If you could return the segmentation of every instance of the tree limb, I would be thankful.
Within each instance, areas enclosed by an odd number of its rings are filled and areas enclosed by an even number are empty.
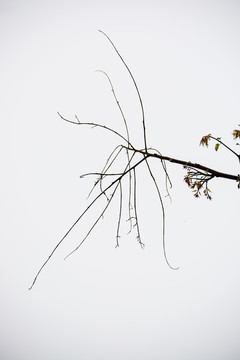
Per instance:
[[[197,169],[202,170],[213,175],[215,177],[223,178],[232,180],[239,181],[239,175],[234,175],[226,173],[224,173],[200,164],[174,158],[158,154],[159,153],[151,153],[147,151],[134,149],[135,152],[137,152],[149,157],[152,157],[167,161],[181,165],[185,167]],[[134,150],[132,149],[128,148],[129,150]]]

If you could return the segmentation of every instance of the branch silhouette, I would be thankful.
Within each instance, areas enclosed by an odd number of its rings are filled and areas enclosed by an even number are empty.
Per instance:
[[[115,135],[117,139],[125,142],[117,144],[107,159],[101,172],[92,172],[79,176],[82,178],[89,176],[96,176],[97,178],[88,196],[90,197],[94,189],[99,186],[99,192],[80,215],[76,219],[53,249],[50,254],[38,270],[29,289],[32,289],[42,271],[62,243],[73,229],[88,212],[100,198],[105,197],[106,203],[102,210],[86,234],[80,242],[65,258],[67,258],[78,250],[104,215],[119,189],[119,207],[118,218],[116,226],[116,247],[119,247],[120,232],[123,214],[123,198],[127,191],[128,201],[128,220],[130,223],[129,233],[136,229],[136,238],[141,247],[144,248],[140,232],[140,224],[138,216],[137,197],[137,183],[138,181],[137,170],[142,163],[145,163],[150,179],[153,183],[156,190],[162,212],[162,238],[163,254],[166,262],[169,267],[175,271],[180,268],[172,266],[168,259],[166,247],[166,240],[165,211],[163,197],[160,190],[157,179],[152,170],[149,159],[153,158],[161,161],[166,187],[167,196],[171,199],[168,187],[172,188],[172,182],[169,176],[166,163],[172,163],[183,166],[187,170],[184,180],[194,193],[194,197],[200,197],[202,188],[204,188],[203,193],[207,199],[211,199],[210,190],[207,184],[214,178],[221,178],[236,181],[239,189],[240,187],[240,175],[224,173],[204,165],[163,155],[158,149],[147,147],[146,124],[143,103],[139,90],[134,77],[131,71],[112,41],[103,31],[99,30],[108,40],[121,61],[127,70],[133,82],[140,105],[144,148],[139,150],[131,143],[127,121],[122,108],[119,102],[111,80],[105,71],[97,70],[106,76],[111,88],[115,102],[120,112],[126,132],[126,137],[111,127],[94,122],[82,122],[75,114],[75,120],[67,119],[58,112],[59,117],[64,121],[68,123],[80,126],[90,126],[93,128],[100,128]],[[209,134],[201,138],[200,145],[208,146],[211,139],[216,141],[215,150],[218,151],[219,146],[223,146],[228,151],[229,151],[240,160],[240,155],[223,142],[224,141]],[[112,171],[113,164],[116,164],[124,150],[126,153],[126,160],[125,167],[117,172]],[[233,136],[235,140],[240,138],[240,130],[233,130]],[[128,190],[123,187],[122,181],[125,176],[128,180]],[[105,185],[105,179],[114,179],[107,185]],[[137,155],[141,157],[140,161],[136,159]]]

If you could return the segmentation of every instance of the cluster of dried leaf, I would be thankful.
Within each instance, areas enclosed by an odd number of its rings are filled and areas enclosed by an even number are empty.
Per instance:
[[[194,196],[198,198],[201,194],[201,189],[205,186],[203,193],[207,198],[207,199],[211,200],[212,198],[209,193],[211,191],[208,187],[208,182],[215,177],[224,177],[217,172],[206,168],[205,171],[201,171],[195,168],[187,167],[189,166],[184,166],[187,170],[187,174],[184,178],[184,180],[187,184],[194,192]],[[216,141],[215,147],[215,151],[218,151],[220,145],[224,146],[227,150],[234,154],[240,162],[240,155],[238,154],[231,148],[221,141],[221,137],[216,138],[209,134],[204,136],[203,136],[200,142],[200,145],[208,147],[210,139],[212,139]],[[240,130],[235,129],[232,134],[235,140],[240,137]],[[240,179],[238,175],[235,180],[238,182],[238,188],[240,188]],[[226,176],[225,178],[231,178]]]

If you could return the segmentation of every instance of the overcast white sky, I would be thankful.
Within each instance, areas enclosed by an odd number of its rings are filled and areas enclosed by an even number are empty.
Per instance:
[[[122,121],[106,79],[97,69],[105,70],[111,78],[129,124],[132,140],[137,147],[143,148],[141,118],[138,100],[129,75],[106,38],[96,30],[101,29],[111,37],[134,74],[145,104],[148,144],[166,155],[205,164],[219,170],[236,174],[240,172],[236,158],[221,148],[216,154],[213,142],[208,149],[199,147],[200,138],[209,133],[218,136],[238,150],[232,139],[231,132],[239,124],[240,69],[240,1],[95,1],[49,1],[0,0],[1,138],[1,244],[0,281],[1,293],[0,358],[4,360],[160,360],[236,360],[240,358],[240,286],[239,191],[235,182],[215,180],[209,186],[213,193],[213,200],[195,199],[183,181],[184,171],[176,165],[167,166],[174,186],[171,191],[172,203],[165,197],[167,253],[171,263],[181,269],[172,272],[164,262],[161,233],[162,225],[161,210],[154,187],[143,165],[138,172],[138,207],[144,251],[138,246],[134,232],[128,235],[124,220],[121,231],[120,248],[114,249],[119,203],[118,196],[103,220],[80,249],[65,261],[63,259],[80,241],[93,220],[98,216],[98,206],[71,233],[42,272],[34,288],[28,289],[37,271],[52,249],[87,204],[86,198],[94,178],[79,179],[82,173],[101,170],[108,155],[119,142],[115,136],[101,130],[78,127],[61,121],[56,112],[73,119],[75,114],[83,121],[105,124],[123,131]],[[151,161],[164,197],[164,177],[158,161]]]

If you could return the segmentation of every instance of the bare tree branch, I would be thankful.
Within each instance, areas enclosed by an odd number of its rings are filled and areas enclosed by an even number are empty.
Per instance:
[[[152,157],[167,161],[169,162],[178,164],[187,167],[195,169],[199,169],[204,171],[213,175],[213,177],[222,178],[238,181],[239,179],[239,175],[234,175],[226,173],[221,172],[201,164],[191,162],[170,157],[161,155],[158,153],[152,153],[141,150],[134,149],[134,151],[140,153],[144,155],[148,155],[148,157]]]
[[[56,245],[38,271],[35,276],[29,290],[34,286],[41,272],[58,248],[73,229],[94,204],[104,195],[107,202],[103,209],[97,217],[93,224],[77,247],[68,254],[66,258],[77,251],[90,234],[107,210],[115,195],[118,188],[120,197],[116,236],[117,246],[119,246],[120,228],[122,219],[123,201],[123,194],[122,180],[127,174],[128,182],[128,213],[130,224],[130,233],[132,229],[132,219],[135,219],[135,225],[137,233],[137,238],[141,247],[144,247],[140,234],[140,230],[137,207],[137,174],[136,169],[141,163],[145,162],[151,179],[155,186],[162,211],[162,240],[164,257],[166,262],[171,269],[177,270],[178,268],[171,266],[167,256],[165,234],[165,212],[163,200],[158,183],[151,169],[148,159],[153,158],[160,159],[166,181],[166,186],[167,196],[170,196],[168,188],[168,183],[172,188],[172,184],[167,169],[166,162],[174,163],[182,166],[187,170],[187,174],[184,179],[188,186],[195,192],[194,196],[198,197],[201,189],[205,184],[204,195],[209,199],[211,199],[208,186],[208,182],[215,178],[222,178],[237,181],[239,189],[240,187],[240,174],[235,175],[221,172],[203,165],[162,155],[160,151],[156,149],[147,147],[147,143],[144,108],[141,96],[137,85],[132,73],[112,41],[103,31],[99,30],[109,41],[130,75],[137,93],[141,108],[144,149],[136,149],[131,143],[126,119],[117,97],[111,81],[108,75],[103,71],[99,70],[108,78],[114,98],[122,117],[127,135],[127,138],[117,131],[107,126],[92,122],[81,122],[75,114],[76,121],[69,120],[58,113],[61,119],[69,123],[77,125],[84,125],[94,127],[99,127],[117,135],[118,139],[124,140],[124,144],[118,144],[111,153],[107,159],[101,172],[90,172],[79,177],[82,177],[93,175],[98,177],[89,194],[89,197],[99,183],[100,191],[75,221]],[[208,146],[208,141],[213,138],[217,143],[214,149],[217,151],[220,144],[237,156],[240,162],[240,156],[218,138],[215,138],[210,134],[205,136],[201,139],[200,144]],[[127,160],[122,170],[115,172],[110,170],[114,164],[116,164],[123,149],[126,149]],[[240,130],[233,130],[234,139],[240,138]],[[105,182],[106,178],[108,179],[115,178],[108,186]],[[141,159],[137,161],[136,157],[138,153]],[[108,194],[109,189],[113,189],[112,194]],[[130,215],[132,210],[135,216]],[[133,208],[130,202],[133,201]]]

